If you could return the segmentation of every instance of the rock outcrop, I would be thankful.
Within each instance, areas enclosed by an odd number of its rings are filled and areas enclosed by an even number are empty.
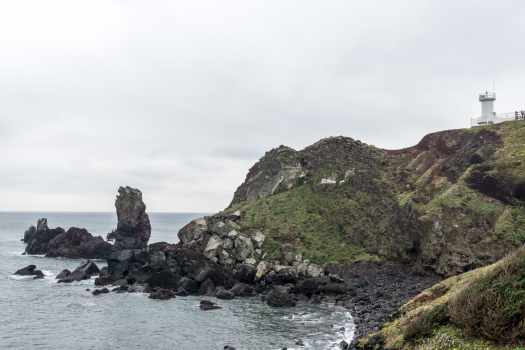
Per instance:
[[[58,276],[57,274],[57,279],[59,283],[70,283],[75,281],[79,281],[91,278],[93,276],[97,275],[101,272],[98,267],[94,262],[89,260],[82,262],[72,273],[68,270],[63,270]]]
[[[142,249],[146,248],[151,232],[151,227],[149,218],[146,212],[146,207],[142,199],[142,195],[141,191],[127,186],[119,188],[115,204],[118,220],[117,229],[109,234],[107,238],[114,241],[115,250],[136,249]]]
[[[44,254],[50,257],[84,258],[89,259],[103,259],[109,257],[112,250],[112,245],[99,236],[95,237],[86,230],[73,227],[66,231],[60,227],[49,229],[46,218],[42,218],[37,221],[37,226],[32,226],[25,232],[23,240],[26,243],[25,254]]]
[[[44,278],[44,273],[36,268],[36,265],[29,265],[25,267],[18,270],[14,273],[15,275],[28,276],[33,276],[34,279],[37,279]]]

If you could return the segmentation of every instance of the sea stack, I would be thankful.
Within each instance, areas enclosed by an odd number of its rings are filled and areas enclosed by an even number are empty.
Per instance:
[[[116,230],[107,235],[108,240],[114,240],[114,247],[116,250],[137,249],[142,249],[146,248],[151,232],[151,227],[149,218],[146,212],[146,206],[142,199],[142,194],[140,190],[127,186],[118,188],[118,194],[115,203],[117,214],[118,222]]]

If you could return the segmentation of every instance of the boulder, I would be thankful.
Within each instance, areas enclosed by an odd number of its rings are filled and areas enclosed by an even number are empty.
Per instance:
[[[56,277],[56,279],[61,280],[59,279],[63,279],[67,277],[71,274],[71,271],[67,269],[65,269],[61,271]]]
[[[241,264],[240,266],[239,264],[237,271],[234,275],[235,279],[236,279],[241,282],[251,284],[254,282],[257,270],[253,265],[247,264]]]
[[[168,299],[175,298],[175,293],[173,290],[161,288],[157,288],[152,291],[149,296],[150,299],[166,300]]]
[[[230,290],[235,296],[244,297],[254,296],[256,293],[253,287],[252,286],[245,283],[236,283]]]
[[[68,275],[63,278],[57,280],[60,283],[70,283],[74,281],[78,281],[88,279],[95,275],[99,274],[100,270],[94,262],[87,260],[79,265],[75,270]]]
[[[235,298],[235,294],[232,292],[227,290],[222,287],[218,287],[216,290],[215,295],[218,299],[223,299],[228,300],[233,299]]]
[[[178,237],[180,242],[184,245],[196,244],[202,240],[204,236],[204,233],[208,230],[208,226],[207,222],[205,218],[199,218],[192,221],[181,229],[178,233]]]
[[[118,221],[116,230],[108,234],[107,238],[114,241],[114,246],[116,250],[131,249],[143,249],[147,247],[147,243],[150,237],[151,229],[149,218],[146,212],[146,207],[142,199],[142,194],[140,190],[129,187],[120,187],[118,193],[115,204]]]
[[[258,280],[259,280],[272,270],[272,264],[266,261],[261,261],[257,266],[256,270],[256,274],[255,279]]]
[[[215,294],[216,287],[214,283],[211,279],[207,278],[203,283],[201,283],[199,290],[199,295],[212,296],[216,295]]]
[[[104,294],[109,293],[109,289],[107,288],[102,288],[100,289],[96,289],[91,293],[95,296],[100,294]]]
[[[216,304],[215,303],[208,300],[201,300],[199,305],[200,309],[206,311],[210,310],[221,309],[221,307]]]
[[[240,235],[235,238],[234,244],[235,246],[235,256],[238,261],[242,262],[253,255],[254,251],[253,243],[252,243],[251,239],[245,236],[241,235]]]
[[[268,305],[274,307],[292,307],[296,305],[296,302],[292,294],[289,293],[288,289],[282,286],[274,286],[271,291],[267,294],[265,299]]]
[[[44,273],[40,270],[36,269],[36,265],[29,265],[25,267],[18,270],[14,273],[15,275],[30,276],[34,276],[33,278],[35,279],[44,278]]]

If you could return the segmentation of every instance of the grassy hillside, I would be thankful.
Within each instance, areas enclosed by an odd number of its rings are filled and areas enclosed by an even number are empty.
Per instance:
[[[395,319],[385,325],[381,331],[359,341],[358,349],[369,349],[428,350],[432,349],[455,350],[501,350],[506,349],[523,350],[525,345],[525,247],[494,264],[447,279],[420,294],[403,306]]]
[[[416,146],[396,151],[379,149],[345,137],[336,137],[324,139],[300,151],[282,146],[269,152],[251,168],[244,183],[238,188],[227,212],[238,210],[243,212],[241,226],[244,231],[262,230],[269,238],[265,244],[266,256],[272,257],[283,244],[316,263],[343,262],[371,259],[391,259],[403,261],[414,261],[443,275],[450,276],[492,263],[525,242],[525,122],[518,121],[471,129],[449,130],[427,135]]]

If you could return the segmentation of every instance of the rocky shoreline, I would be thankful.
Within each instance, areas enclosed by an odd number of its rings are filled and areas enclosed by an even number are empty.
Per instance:
[[[402,304],[421,291],[440,280],[436,274],[411,268],[405,265],[389,262],[359,262],[347,265],[329,265],[322,267],[303,259],[300,255],[294,254],[284,246],[279,255],[270,260],[262,250],[265,237],[260,231],[249,233],[242,232],[237,223],[241,216],[240,212],[221,214],[195,220],[181,229],[178,235],[180,240],[177,244],[159,242],[148,245],[151,227],[140,191],[129,187],[121,187],[115,204],[118,218],[117,229],[107,236],[115,242],[111,244],[98,237],[94,237],[84,229],[72,228],[67,231],[60,228],[49,229],[45,218],[40,219],[37,224],[26,231],[23,241],[27,244],[26,253],[43,253],[50,257],[59,256],[78,258],[105,258],[108,265],[100,270],[92,261],[83,262],[75,271],[64,270],[57,276],[58,282],[67,283],[97,276],[93,295],[101,295],[110,292],[147,292],[150,298],[163,300],[189,295],[210,296],[228,300],[239,297],[259,297],[271,307],[293,307],[299,302],[311,303],[332,302],[350,309],[355,323],[355,338],[379,329],[380,325]],[[220,307],[204,300],[200,309],[210,310]],[[352,346],[343,341],[339,346],[347,350]],[[31,273],[36,267],[30,266],[20,271]]]

